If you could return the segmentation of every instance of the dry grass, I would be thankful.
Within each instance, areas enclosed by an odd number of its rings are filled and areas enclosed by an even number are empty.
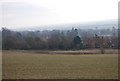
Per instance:
[[[104,79],[111,78],[113,79],[118,78],[118,55],[116,54],[97,54],[75,55],[71,55],[51,54],[40,54],[36,53],[33,51],[30,52],[26,51],[3,51],[3,78],[6,79],[63,79],[67,78],[72,79],[79,79],[77,78],[86,79]],[[65,52],[64,50],[63,52]]]
[[[66,51],[60,50],[55,51],[45,50],[31,50],[27,51],[25,50],[26,51],[22,50],[18,50],[18,51],[26,53],[31,53],[44,54],[101,54],[101,50],[99,49],[85,49],[83,50],[70,50]],[[107,54],[118,54],[118,49],[104,49],[106,55]],[[15,51],[16,51],[16,50],[15,49]]]

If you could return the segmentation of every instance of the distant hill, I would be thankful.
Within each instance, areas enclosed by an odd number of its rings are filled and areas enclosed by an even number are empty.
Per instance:
[[[112,20],[100,21],[92,22],[80,23],[76,23],[62,24],[57,24],[55,25],[56,24],[52,25],[36,26],[28,27],[13,29],[19,31],[31,30],[29,31],[41,30],[39,31],[46,30],[55,30],[53,29],[60,30],[68,30],[72,28],[76,28],[80,29],[78,28],[83,29],[95,29],[97,27],[99,29],[103,29],[110,28],[110,30],[113,26],[117,28],[118,26],[118,20],[116,19]]]

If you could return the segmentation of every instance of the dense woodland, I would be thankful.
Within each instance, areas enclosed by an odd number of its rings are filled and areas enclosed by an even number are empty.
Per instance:
[[[77,29],[73,28],[70,30],[55,30],[49,31],[51,30],[37,31],[13,31],[6,28],[2,28],[2,49],[10,50],[11,49],[29,50],[33,49],[38,50],[40,49],[45,50],[75,50],[84,49],[107,48],[118,49],[119,45],[118,40],[118,32],[119,30],[114,27],[111,29],[97,29],[99,28],[93,29]]]

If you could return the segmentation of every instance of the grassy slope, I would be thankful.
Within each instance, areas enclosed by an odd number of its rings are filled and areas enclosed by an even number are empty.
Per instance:
[[[12,51],[4,51],[3,54],[3,78],[9,78],[7,79],[13,78],[13,79],[17,78],[23,79],[21,78],[28,79],[32,79],[49,78],[49,79],[54,78],[58,79],[61,78],[76,78],[74,79],[81,78],[86,78],[86,79],[90,78],[94,79],[99,78],[118,78],[118,73],[117,75],[118,69],[118,59],[117,54],[104,54],[80,55],[50,55],[46,54],[42,55],[38,54],[32,54],[25,52],[24,53],[19,51],[20,52]]]

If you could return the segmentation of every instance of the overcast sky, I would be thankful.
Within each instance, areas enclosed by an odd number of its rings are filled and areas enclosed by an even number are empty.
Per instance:
[[[117,19],[118,17],[118,1],[120,0],[2,0],[0,6],[0,10],[2,11],[2,15],[1,16],[0,14],[0,19],[2,16],[2,26],[4,26],[8,28],[18,28],[22,27],[37,26],[43,25],[56,24],[76,23],[88,22],[95,21],[101,21],[106,20]],[[0,13],[1,14],[1,11]]]

